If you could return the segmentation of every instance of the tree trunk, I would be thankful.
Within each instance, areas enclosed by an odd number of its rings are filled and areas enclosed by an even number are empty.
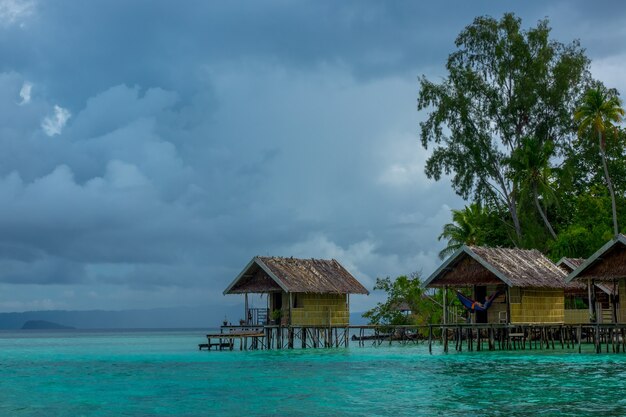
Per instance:
[[[521,244],[522,236],[521,226],[519,221],[515,199],[509,195],[508,200],[509,211],[512,218],[517,238],[517,241],[515,246],[519,246]]]
[[[608,188],[610,193],[612,206],[612,211],[614,231],[614,235],[617,236],[619,232],[617,217],[616,202],[615,195],[612,183],[609,174],[608,168],[605,151],[602,141],[602,132],[598,131],[599,140],[599,144],[603,165],[604,173]]]
[[[540,204],[538,197],[537,186],[535,182],[533,185],[533,192],[534,196],[535,204],[541,216],[546,227],[550,233],[553,239],[557,239],[556,233],[554,231],[549,221]]]

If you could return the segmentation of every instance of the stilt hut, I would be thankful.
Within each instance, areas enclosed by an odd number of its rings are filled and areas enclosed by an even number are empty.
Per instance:
[[[587,284],[588,290],[588,298],[590,314],[600,322],[607,322],[622,323],[626,322],[626,303],[620,303],[619,294],[626,294],[626,236],[620,234],[608,242],[569,274],[567,278],[568,282],[581,282]],[[602,303],[602,291],[597,290],[603,288],[609,292],[609,303]]]
[[[448,289],[458,290],[471,289],[471,298],[482,305],[484,300],[489,300],[490,306],[484,311],[476,311],[473,318],[474,323],[500,323],[521,324],[544,323],[565,323],[564,292],[569,285],[565,281],[566,273],[537,250],[478,247],[463,246],[452,255],[423,283],[424,287],[444,288],[444,300],[449,298]],[[444,301],[444,311],[448,309]]]
[[[587,284],[580,281],[572,281],[571,284],[579,284],[565,290],[565,324],[584,323],[590,323],[589,297]],[[613,301],[615,297],[614,287],[610,283],[596,282],[594,286],[596,298],[595,305],[599,322],[604,323],[613,323]],[[563,257],[556,264],[568,274],[572,272],[585,262],[585,258],[571,258]]]
[[[269,317],[275,324],[295,326],[344,326],[349,324],[349,314],[350,294],[369,294],[368,290],[336,260],[284,258],[280,257],[262,257],[258,256],[253,258],[228,287],[224,290],[224,294],[245,294],[245,317],[248,325],[268,324],[265,318]],[[251,311],[248,306],[248,294],[267,294],[268,303],[266,311]]]

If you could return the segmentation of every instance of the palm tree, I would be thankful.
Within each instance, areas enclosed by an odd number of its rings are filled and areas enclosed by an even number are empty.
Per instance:
[[[615,123],[621,122],[625,113],[621,105],[621,101],[617,96],[615,91],[597,87],[587,90],[583,98],[582,103],[575,113],[574,117],[576,121],[580,122],[578,133],[581,136],[590,131],[597,134],[606,182],[611,196],[614,233],[616,236],[619,232],[617,218],[616,201],[613,186],[609,175],[605,149],[607,130],[615,134],[617,129]]]
[[[522,139],[521,146],[514,151],[508,161],[511,171],[511,178],[521,191],[521,198],[530,196],[533,200],[536,208],[541,217],[546,228],[554,240],[557,236],[547,216],[547,209],[542,207],[539,196],[543,197],[544,206],[546,206],[548,202],[556,200],[554,192],[551,185],[551,174],[550,160],[554,148],[551,142],[547,142],[543,143],[537,139],[532,137],[527,137]]]
[[[452,210],[452,218],[453,222],[445,224],[442,232],[438,239],[448,239],[448,244],[439,254],[440,259],[444,259],[451,254],[464,245],[474,245],[478,244],[478,239],[477,235],[478,229],[478,223],[484,214],[482,207],[475,203],[465,207],[463,210]]]

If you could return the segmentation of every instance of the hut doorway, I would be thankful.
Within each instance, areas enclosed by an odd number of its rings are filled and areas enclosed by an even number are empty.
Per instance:
[[[487,299],[487,286],[475,286],[474,291],[474,299],[482,303]],[[475,311],[475,322],[481,324],[488,323],[488,311]]]
[[[282,292],[277,292],[272,294],[270,310],[272,311],[277,310],[281,310],[282,308]]]

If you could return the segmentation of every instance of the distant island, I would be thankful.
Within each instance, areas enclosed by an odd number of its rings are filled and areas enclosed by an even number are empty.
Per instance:
[[[46,330],[59,329],[57,330],[66,329],[75,329],[75,327],[62,325],[60,324],[44,320],[28,320],[22,325],[21,330]]]

